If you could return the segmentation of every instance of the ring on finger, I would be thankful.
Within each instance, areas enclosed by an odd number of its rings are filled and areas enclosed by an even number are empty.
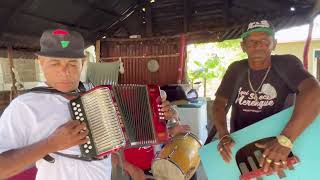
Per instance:
[[[263,156],[261,157],[266,158],[266,155],[264,154],[261,155]]]
[[[266,162],[270,164],[272,161],[271,159],[267,158],[266,157]]]
[[[222,145],[225,145],[230,143],[230,141],[225,141],[227,142],[223,142]]]
[[[274,162],[272,163],[278,166],[282,164],[279,162]]]

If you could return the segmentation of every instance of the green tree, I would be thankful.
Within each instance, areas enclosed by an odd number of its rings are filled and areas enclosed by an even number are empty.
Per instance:
[[[240,39],[235,39],[233,40],[227,40],[222,42],[208,43],[192,44],[188,45],[187,53],[188,61],[188,79],[191,80],[192,86],[196,81],[200,81],[203,83],[204,93],[205,97],[207,89],[215,89],[219,84],[217,80],[221,80],[226,69],[232,62],[246,58],[246,53],[242,52],[240,44],[242,40]],[[214,71],[213,75],[211,75],[211,71]],[[215,65],[216,62],[220,65]],[[213,82],[215,84],[209,84]]]
[[[215,57],[212,57],[203,63],[202,63],[199,61],[194,61],[194,63],[196,66],[195,70],[190,70],[188,73],[188,75],[193,84],[196,80],[200,80],[203,82],[204,90],[204,97],[206,97],[207,83],[208,80],[211,80],[215,78],[219,78],[222,77],[223,73],[224,73],[225,69],[221,64],[220,62],[221,62],[220,58],[217,56],[213,56]]]
[[[222,49],[229,50],[227,51],[234,52],[234,54],[233,58],[228,60],[228,61],[233,62],[237,60],[243,59],[248,57],[247,56],[246,53],[242,52],[241,46],[240,44],[242,40],[240,39],[235,39],[231,40],[227,40],[220,42],[216,43],[217,47],[217,48]]]

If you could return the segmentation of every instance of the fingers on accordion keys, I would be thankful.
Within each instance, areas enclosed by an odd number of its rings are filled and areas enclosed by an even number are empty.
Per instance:
[[[164,90],[160,90],[160,94],[161,100],[166,100],[167,99],[167,95],[165,91]]]
[[[259,164],[259,166],[261,166],[262,158],[262,154],[260,150],[256,150],[255,152],[254,150],[254,155]]]
[[[250,166],[253,171],[257,171],[258,169],[258,168],[254,160],[250,155],[247,159]],[[260,177],[256,177],[256,180],[262,180],[262,178]]]
[[[288,169],[290,170],[294,170],[294,166],[291,164],[287,164]]]
[[[246,165],[246,163],[242,162],[240,163],[239,164],[239,168],[241,172],[242,175],[246,174],[244,173],[249,173],[249,169],[248,168]]]
[[[285,178],[286,176],[283,170],[279,170],[277,173],[278,176],[281,180],[281,178]]]

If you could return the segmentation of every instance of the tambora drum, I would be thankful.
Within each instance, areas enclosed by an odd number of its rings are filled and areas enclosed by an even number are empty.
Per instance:
[[[190,133],[185,133],[187,134],[182,134],[175,136],[172,140],[167,143],[157,156],[153,162],[152,167],[152,172],[156,180],[186,180],[192,177],[199,166],[200,162],[200,157],[198,151],[202,146],[202,145],[198,138],[194,135]]]

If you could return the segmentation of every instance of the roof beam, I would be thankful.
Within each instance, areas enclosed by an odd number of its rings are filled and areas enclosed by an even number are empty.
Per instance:
[[[119,15],[119,13],[101,8],[97,5],[95,1],[93,2],[84,1],[80,1],[81,3],[79,4],[83,4],[83,6],[88,7],[89,7],[75,22],[75,24],[80,24],[80,20],[81,21],[86,17],[90,16],[92,13],[92,11],[100,12],[100,13],[110,16],[118,17]],[[74,1],[75,3],[79,3],[80,2],[78,1]]]
[[[189,27],[190,13],[190,5],[189,0],[184,0],[184,14],[183,18],[184,16],[183,20],[184,30],[185,33],[189,31]]]
[[[109,31],[111,29],[126,19],[138,9],[145,5],[145,3],[140,4],[138,3],[134,3],[121,13],[121,15],[117,18],[118,19],[111,24],[109,22],[108,24],[104,24],[98,27],[93,30],[92,29],[92,34],[96,34],[100,31],[104,31],[102,33],[97,35],[96,38],[98,38],[98,39],[104,36],[105,32]]]
[[[32,3],[35,0],[24,0],[22,1],[18,1],[19,5],[14,8],[11,12],[11,13],[7,19],[0,27],[0,35],[2,35],[2,34],[7,28],[10,24],[10,23],[13,19],[16,14],[27,5]]]
[[[72,24],[60,21],[56,21],[56,20],[45,17],[40,16],[36,15],[26,12],[22,12],[23,15],[29,16],[33,18],[39,19],[40,20],[45,21],[52,24],[59,26],[63,26],[67,27],[71,29],[77,30],[87,33],[91,32],[90,31],[90,29],[84,27],[80,27],[74,24]]]
[[[116,17],[120,15],[119,14],[111,10],[112,11],[104,9],[100,7],[99,6],[96,1],[97,0],[72,0],[74,3],[79,4],[87,8],[88,7],[89,7],[88,10],[91,11],[95,10],[104,14],[114,16]],[[111,6],[110,9],[112,8]]]
[[[146,33],[147,37],[151,37],[153,35],[152,22],[152,13],[151,4],[149,3],[147,4],[145,10],[146,8]]]
[[[224,11],[224,26],[227,27],[228,27],[229,22],[229,18],[230,14],[229,10],[231,6],[231,0],[225,0],[224,3],[224,9],[223,7]]]

